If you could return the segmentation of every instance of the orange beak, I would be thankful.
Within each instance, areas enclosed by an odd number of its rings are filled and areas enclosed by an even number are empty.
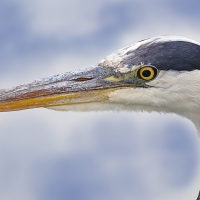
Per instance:
[[[117,89],[128,87],[136,85],[134,81],[126,80],[123,79],[123,74],[118,74],[111,68],[107,68],[99,66],[94,66],[86,69],[65,73],[36,81],[29,84],[22,85],[9,89],[0,90],[0,112],[14,111],[19,110],[43,107],[55,106],[71,104],[77,104],[93,102],[109,102],[109,93]]]

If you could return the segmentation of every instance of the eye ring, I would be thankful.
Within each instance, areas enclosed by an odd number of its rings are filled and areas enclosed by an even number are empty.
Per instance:
[[[156,68],[153,66],[148,65],[150,66],[144,66],[139,69],[137,73],[137,74],[139,78],[144,80],[147,81],[153,80],[153,79],[157,76],[158,72],[157,68]]]

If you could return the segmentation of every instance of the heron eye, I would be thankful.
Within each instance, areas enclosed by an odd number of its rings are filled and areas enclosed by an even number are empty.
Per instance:
[[[157,69],[155,67],[151,66],[145,66],[141,68],[138,70],[138,77],[144,80],[149,81],[153,79],[157,76]]]

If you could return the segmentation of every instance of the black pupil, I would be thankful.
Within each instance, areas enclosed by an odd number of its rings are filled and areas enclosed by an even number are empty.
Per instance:
[[[145,77],[149,77],[151,74],[150,70],[144,70],[142,73],[143,76]]]

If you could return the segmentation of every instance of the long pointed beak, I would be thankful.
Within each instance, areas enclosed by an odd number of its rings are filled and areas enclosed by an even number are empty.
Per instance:
[[[94,66],[86,69],[65,73],[36,81],[29,84],[21,85],[10,89],[0,90],[0,112],[20,110],[41,107],[57,106],[59,105],[76,104],[94,102],[109,102],[109,93],[117,89],[134,86],[136,85],[134,79],[127,79],[122,78],[122,74],[116,72],[111,68],[107,68],[99,66]]]

